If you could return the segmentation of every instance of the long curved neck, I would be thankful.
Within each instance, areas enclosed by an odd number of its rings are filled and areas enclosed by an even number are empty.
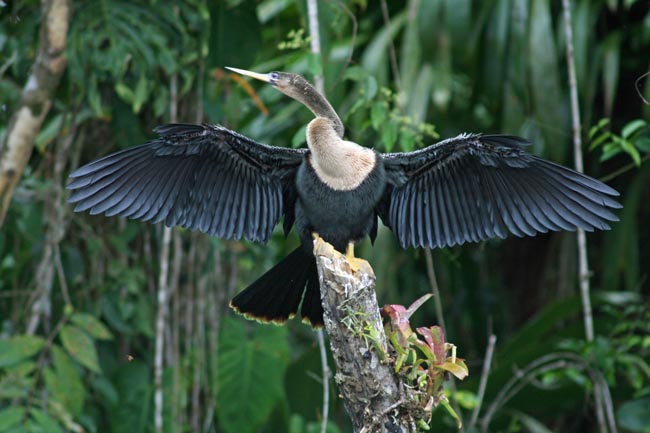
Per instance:
[[[311,153],[309,161],[319,179],[328,186],[336,190],[350,190],[359,186],[376,166],[377,160],[376,154],[370,149],[366,149],[353,142],[343,140],[335,129],[334,121],[325,117],[317,117],[308,124],[306,133],[307,143]]]
[[[329,102],[314,88],[309,84],[305,82],[292,96],[311,110],[317,118],[325,118],[331,121],[332,126],[339,138],[342,138],[344,134],[344,126],[338,115]]]

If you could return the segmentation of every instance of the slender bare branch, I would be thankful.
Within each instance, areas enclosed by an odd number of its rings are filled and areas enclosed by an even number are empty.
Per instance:
[[[494,350],[497,338],[493,333],[489,337],[480,380],[477,396],[478,402],[472,413],[467,429],[468,431],[472,431],[477,421],[484,398],[486,388],[491,366],[492,359],[494,354]]]
[[[389,56],[391,68],[394,77],[398,88],[401,88],[401,82],[398,63],[394,43],[392,37],[390,37],[389,44]],[[388,26],[390,25],[390,18],[386,0],[381,0],[381,7],[383,20],[385,25]]]
[[[573,38],[571,23],[571,6],[569,0],[562,0],[564,19],[564,27],[566,42],[568,75],[569,81],[572,116],[574,155],[574,163],[576,171],[584,172],[582,149],[581,125],[574,55]],[[590,295],[590,275],[587,252],[587,242],[584,230],[578,229],[577,236],[579,267],[579,279],[580,291],[583,307],[583,318],[586,340],[591,343],[594,339],[594,333],[593,316]],[[602,398],[603,394],[602,383],[594,381],[594,390],[595,408],[600,432],[607,432]]]
[[[447,334],[447,328],[445,323],[443,310],[438,283],[436,277],[432,254],[430,249],[424,249],[426,268],[431,290],[433,296],[436,314],[436,319],[438,323]],[[462,433],[465,429],[464,424],[462,421],[462,412],[455,397],[457,390],[455,380],[453,377],[449,382],[452,393],[452,397],[450,400],[452,406],[457,415],[461,418],[461,425],[460,429]]]
[[[168,285],[169,255],[171,239],[171,228],[164,226],[160,262],[160,271],[158,285],[158,297],[157,301],[158,307],[155,330],[156,334],[155,343],[154,374],[154,384],[155,388],[154,395],[154,423],[156,433],[163,433],[163,391],[162,387],[163,365],[164,333],[167,318],[168,298],[169,289]]]
[[[581,129],[581,125],[574,57],[573,38],[571,23],[571,13],[569,0],[562,0],[564,16],[567,57],[572,117],[573,138],[574,150],[574,164],[575,168],[579,173],[584,171],[583,163]],[[590,275],[588,263],[586,238],[584,230],[578,230],[577,237],[579,257],[579,273],[580,287],[583,306],[583,317],[586,337],[587,341],[593,341],[594,337],[593,320],[590,296]]]
[[[13,194],[31,155],[36,137],[52,104],[52,96],[66,67],[65,51],[72,8],[72,0],[47,0],[42,2],[43,15],[37,56],[29,77],[23,89],[20,103],[10,120],[5,139],[0,145],[0,227],[3,222]]]
[[[320,58],[321,54],[320,34],[318,16],[318,8],[316,0],[308,0],[307,3],[310,38],[311,53]],[[322,74],[316,74],[314,80],[316,88],[319,92],[323,93],[324,89],[324,80]]]
[[[319,347],[322,371],[323,395],[322,412],[321,429],[321,433],[326,433],[329,416],[329,385],[330,371],[327,358],[327,354],[323,332],[320,328],[316,333]],[[316,0],[308,0],[307,4],[308,8],[308,17],[311,41],[310,46],[312,54],[321,58],[320,32],[319,28],[317,2]],[[324,94],[324,78],[322,74],[316,74],[314,78],[316,89],[322,94]]]
[[[165,336],[165,327],[167,320],[169,306],[170,290],[169,283],[170,251],[170,247],[172,236],[172,229],[168,227],[163,227],[162,245],[160,259],[160,268],[157,297],[158,309],[157,313],[155,331],[156,335],[155,342],[154,375],[154,424],[156,433],[163,433],[163,409],[164,405],[162,384],[162,380],[164,365],[163,359]],[[170,90],[171,96],[170,107],[170,122],[177,122],[178,104],[178,86],[177,75],[172,75],[170,82]]]
[[[635,89],[637,93],[640,98],[646,105],[650,105],[650,101],[649,101],[645,98],[640,90],[640,83],[642,80],[650,75],[650,71],[647,72],[643,74],[635,80]]]

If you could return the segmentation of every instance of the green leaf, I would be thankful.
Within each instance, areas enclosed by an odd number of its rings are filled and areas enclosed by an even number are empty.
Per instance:
[[[151,424],[153,400],[153,387],[152,374],[145,363],[137,361],[120,363],[112,376],[112,383],[119,397],[115,402],[107,402],[112,418],[110,433],[143,433],[151,431],[147,427]]]
[[[593,140],[590,145],[589,149],[592,150],[598,147],[606,141],[611,138],[611,133],[607,131],[604,131],[604,132]]]
[[[21,407],[15,406],[11,406],[0,410],[0,432],[10,431],[9,429],[22,421],[25,414],[25,409]]]
[[[62,114],[58,114],[48,121],[40,131],[37,136],[34,145],[37,150],[41,153],[44,151],[48,144],[52,142],[56,137],[59,133],[63,125],[62,118],[63,118]]]
[[[468,368],[462,360],[457,359],[456,363],[452,363],[449,357],[443,364],[438,367],[449,372],[459,379],[462,380],[468,376],[469,374]]]
[[[646,433],[650,433],[650,398],[638,399],[640,400],[629,401],[625,403],[618,409],[616,418],[621,427],[633,432]]]
[[[257,15],[259,22],[263,24],[267,22],[285,10],[288,6],[293,4],[293,0],[263,0],[257,7]]]
[[[96,339],[103,340],[109,340],[113,338],[113,336],[105,325],[93,316],[87,313],[78,312],[73,314],[70,318],[71,322],[75,324]]]
[[[530,12],[530,16],[535,18],[530,20],[529,45],[529,69],[534,85],[532,86],[533,104],[536,119],[540,124],[545,141],[549,145],[548,149],[551,159],[559,161],[563,160],[566,147],[567,137],[564,133],[569,117],[568,113],[559,108],[564,106],[558,103],[564,99],[560,84],[560,77],[559,58],[554,37],[554,33],[549,0],[533,0]]]
[[[367,76],[364,82],[364,89],[365,93],[364,93],[366,100],[370,101],[375,98],[378,90],[378,86],[377,81],[374,76]]]
[[[602,162],[606,161],[621,153],[622,152],[622,148],[618,146],[614,145],[612,146],[606,145],[603,149],[603,153],[599,159]]]
[[[621,47],[621,35],[618,31],[609,34],[603,45],[604,54],[603,59],[603,75],[604,97],[605,113],[609,116],[612,112],[613,105],[616,98],[616,91],[619,84],[620,57]]]
[[[127,103],[133,105],[135,100],[135,95],[132,89],[131,89],[125,84],[121,82],[117,82],[115,86],[115,90],[119,97]]]
[[[434,85],[434,73],[430,64],[425,64],[420,70],[416,80],[412,89],[411,95],[408,102],[408,113],[412,116],[415,123],[420,123],[425,120],[428,106]]]
[[[294,148],[298,148],[302,146],[306,141],[306,130],[307,126],[306,124],[299,128],[298,128],[292,138],[291,143],[291,147]]]
[[[617,142],[624,151],[632,158],[634,162],[637,167],[641,165],[641,159],[640,155],[638,151],[630,141],[626,139],[622,139],[618,137],[614,137],[615,142]]]
[[[37,363],[31,360],[27,360],[22,362],[5,367],[6,374],[13,375],[19,377],[23,377],[27,376],[37,368]]]
[[[0,340],[0,368],[8,366],[30,357],[37,353],[44,346],[44,341],[41,337],[24,335],[22,336],[16,336],[6,339]]]
[[[636,148],[643,152],[647,154],[650,153],[650,137],[639,137],[639,138],[635,140],[634,144]]]
[[[475,408],[479,404],[479,400],[477,395],[473,392],[466,390],[459,389],[454,393],[454,398],[462,408],[470,410]]]
[[[385,102],[377,102],[372,105],[371,110],[371,122],[374,129],[378,130],[385,120],[387,112]]]
[[[626,124],[622,129],[621,134],[623,138],[627,139],[642,129],[647,127],[646,121],[641,119],[636,119]]]
[[[142,74],[140,77],[136,86],[133,101],[133,112],[137,114],[141,109],[143,104],[147,101],[149,93],[149,88],[145,74]]]
[[[68,355],[59,346],[53,346],[52,350],[53,358],[53,369],[44,369],[44,375],[47,389],[53,399],[61,404],[70,413],[75,416],[80,415],[82,410],[85,397],[85,390],[79,372]]]
[[[351,80],[349,81],[359,82],[367,78],[368,74],[363,68],[356,66],[351,66],[345,70],[344,77],[345,80]]]
[[[515,417],[520,420],[521,423],[525,426],[527,431],[531,433],[554,433],[538,420],[528,415],[516,411]]]
[[[387,82],[387,71],[386,67],[390,43],[395,37],[398,32],[406,22],[407,17],[405,12],[402,11],[393,16],[389,24],[376,33],[374,37],[369,43],[363,54],[361,63],[364,69],[371,75],[376,77],[379,82],[383,85]]]
[[[61,330],[60,334],[63,345],[70,355],[86,367],[97,373],[101,372],[98,362],[97,355],[93,340],[86,333],[76,326],[69,325],[65,325]]]
[[[216,378],[217,410],[224,431],[228,433],[252,433],[265,422],[274,406],[284,397],[283,383],[284,375],[289,359],[289,348],[286,328],[247,323],[240,318],[228,318],[223,322],[219,340],[218,359],[219,367]],[[254,329],[253,335],[248,335],[247,330],[251,325]]]
[[[63,433],[62,429],[56,421],[49,415],[41,410],[33,407],[30,411],[31,416],[33,417],[37,424],[42,429],[36,430],[30,430],[33,431],[40,431],[48,433]]]
[[[381,135],[382,143],[387,153],[391,151],[396,141],[398,132],[398,127],[394,121],[388,121],[384,126],[381,131]]]

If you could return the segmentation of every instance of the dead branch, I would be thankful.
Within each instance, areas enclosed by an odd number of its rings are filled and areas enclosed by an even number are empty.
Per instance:
[[[345,256],[336,251],[332,246],[318,238],[314,244],[314,252],[317,262],[322,300],[324,311],[324,323],[329,337],[332,354],[336,365],[336,373],[334,377],[348,413],[351,417],[355,433],[382,432],[415,432],[412,418],[403,407],[404,402],[400,383],[391,366],[380,359],[387,353],[387,342],[374,290],[375,278],[374,272],[367,262],[359,271],[353,273]]]
[[[65,51],[72,7],[72,0],[46,0],[42,2],[43,15],[38,52],[29,77],[23,89],[20,102],[10,120],[5,139],[0,144],[0,227],[2,224],[15,189],[31,155],[36,137],[51,106],[52,95],[60,80],[66,66]]]

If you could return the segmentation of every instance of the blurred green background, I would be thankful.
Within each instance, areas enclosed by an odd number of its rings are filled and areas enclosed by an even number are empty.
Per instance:
[[[559,0],[330,0],[318,2],[322,57],[310,54],[306,5],[303,0],[80,0],[74,2],[67,49],[68,65],[0,233],[0,432],[154,432],[154,354],[162,227],[125,220],[71,213],[64,187],[67,173],[82,163],[153,138],[152,127],[170,120],[218,123],[267,144],[304,147],[304,129],[312,113],[268,86],[243,81],[222,68],[232,66],[263,72],[278,70],[324,75],[326,95],[345,122],[347,138],[382,151],[412,150],[465,131],[522,135],[534,142],[530,152],[573,166],[571,118],[562,5]],[[580,0],[570,1],[586,172],[621,191],[621,219],[610,232],[588,234],[596,340],[586,343],[578,288],[576,239],[574,233],[554,233],[532,238],[497,240],[432,252],[449,338],[470,367],[470,376],[449,397],[460,406],[466,431],[515,432],[599,432],[596,407],[615,421],[603,431],[650,432],[650,187],[650,105],[650,78],[640,78],[650,67],[650,4],[639,0]],[[164,329],[163,419],[165,432],[318,432],[322,410],[322,373],[316,334],[296,319],[281,328],[247,321],[228,310],[227,300],[267,270],[299,242],[293,233],[286,241],[278,228],[268,246],[221,240],[175,228],[171,239],[169,316]],[[41,12],[38,0],[0,2],[0,136],[4,136],[37,52]],[[408,304],[431,289],[423,250],[401,250],[390,232],[382,227],[374,247],[365,241],[357,251],[375,267],[379,303]],[[478,422],[471,424],[489,333],[498,337]],[[328,433],[352,431],[345,412],[332,385]],[[458,431],[452,417],[436,409],[432,431]],[[412,319],[416,327],[437,323],[431,300]]]

